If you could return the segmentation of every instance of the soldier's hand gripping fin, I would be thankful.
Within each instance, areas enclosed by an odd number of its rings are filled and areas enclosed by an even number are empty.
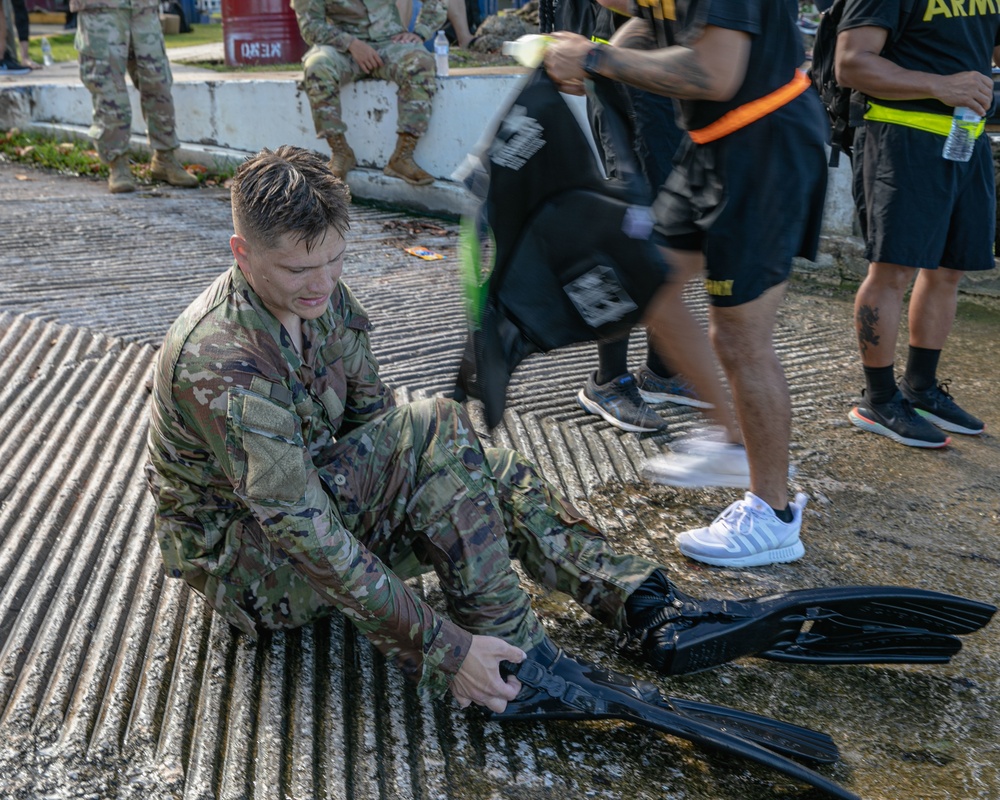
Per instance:
[[[693,742],[707,748],[746,758],[767,766],[843,800],[860,800],[854,794],[805,766],[785,757],[785,753],[818,763],[830,763],[837,758],[836,746],[825,734],[756,715],[690,701],[663,700],[654,686],[578,661],[560,651],[549,666],[530,659],[518,665],[504,665],[507,674],[516,674],[523,689],[503,714],[490,714],[491,718],[501,720],[567,719],[574,720],[618,719],[643,725]]]

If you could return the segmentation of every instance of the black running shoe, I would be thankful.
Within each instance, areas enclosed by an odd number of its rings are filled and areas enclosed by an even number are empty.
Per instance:
[[[0,62],[0,77],[5,76],[11,76],[26,75],[31,73],[31,68],[18,62],[13,58],[5,55]]]
[[[901,444],[913,447],[932,448],[946,447],[952,440],[916,411],[911,403],[898,390],[889,402],[882,404],[871,403],[867,398],[867,392],[863,389],[861,402],[849,412],[849,419],[856,427],[885,436]]]
[[[969,435],[977,435],[982,433],[985,427],[983,422],[965,411],[957,405],[948,391],[948,380],[935,384],[922,391],[915,391],[904,378],[900,382],[899,387],[902,394],[920,415],[945,431]]]

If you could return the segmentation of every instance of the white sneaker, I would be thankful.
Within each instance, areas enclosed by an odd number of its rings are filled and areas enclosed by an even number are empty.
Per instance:
[[[641,472],[643,478],[653,483],[685,487],[702,487],[715,486],[747,489],[750,485],[750,473],[746,450],[742,445],[702,438],[687,438],[672,446],[675,452],[653,457],[644,462]]]
[[[789,562],[799,559],[805,553],[800,538],[802,515],[809,497],[799,492],[789,506],[793,516],[791,523],[785,523],[778,519],[773,509],[751,492],[747,492],[744,499],[733,503],[713,521],[709,527],[685,531],[675,538],[682,554],[697,561],[716,566],[747,567]]]

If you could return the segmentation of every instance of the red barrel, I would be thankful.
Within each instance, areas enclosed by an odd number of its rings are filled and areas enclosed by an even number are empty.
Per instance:
[[[221,8],[225,51],[225,61],[228,66],[278,64],[293,64],[299,62],[308,48],[300,34],[295,14],[288,0],[222,0]]]

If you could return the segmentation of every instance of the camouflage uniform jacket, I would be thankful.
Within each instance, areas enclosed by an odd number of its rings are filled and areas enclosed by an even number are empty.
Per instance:
[[[430,607],[345,528],[321,481],[337,436],[396,406],[391,390],[378,378],[378,365],[368,343],[369,319],[342,281],[326,313],[316,320],[303,320],[305,362],[299,356],[282,325],[269,313],[235,264],[190,305],[168,331],[154,371],[147,474],[156,503],[155,526],[167,576],[183,578],[235,626],[256,637],[256,622],[223,591],[223,583],[236,564],[242,535],[249,531],[281,544],[281,554],[331,606],[340,610],[390,657],[401,657],[415,664],[421,684],[439,693],[462,664],[449,654],[469,643],[469,634]]]
[[[384,42],[406,30],[400,19],[394,0],[293,0],[292,4],[295,10],[303,39],[311,46],[328,45],[343,53],[347,52],[350,43],[356,38],[366,42]],[[445,21],[446,11],[444,0],[429,0],[423,5],[414,27],[414,32],[426,41],[434,34]]]

